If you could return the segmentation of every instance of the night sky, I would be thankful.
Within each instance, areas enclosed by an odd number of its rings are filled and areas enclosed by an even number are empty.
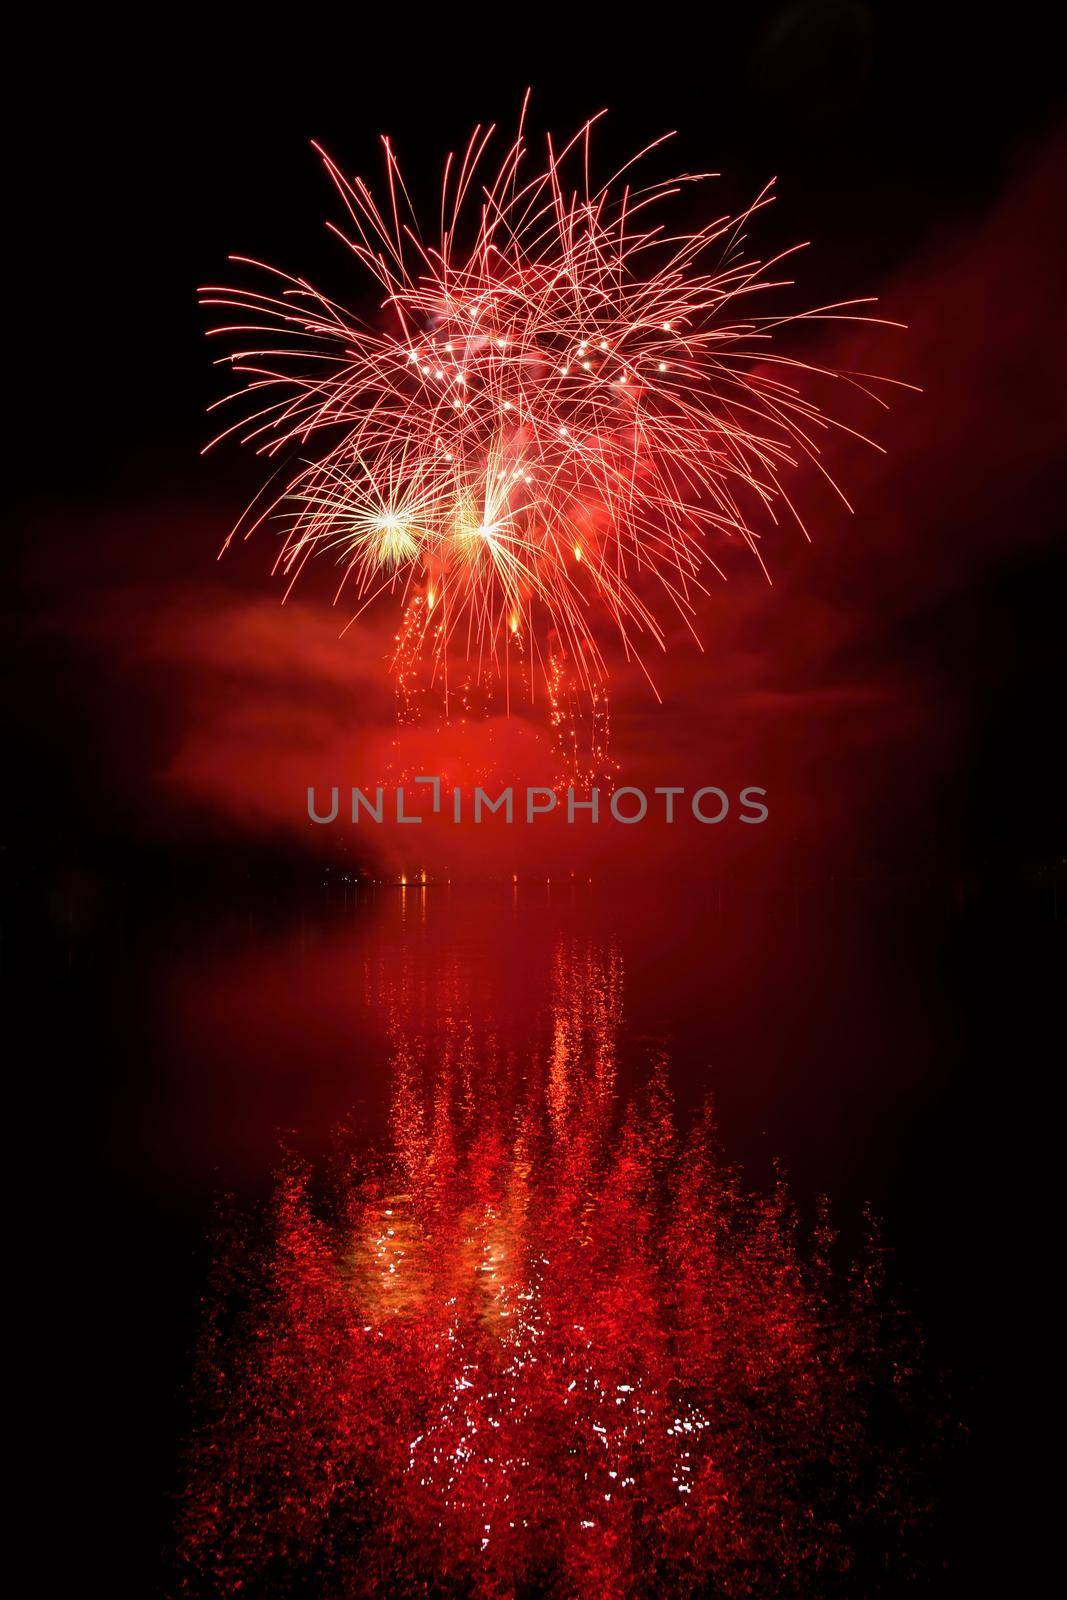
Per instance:
[[[844,420],[876,437],[886,455],[837,443],[827,463],[851,496],[855,517],[803,474],[795,486],[813,541],[784,526],[764,543],[773,592],[750,560],[734,559],[702,609],[703,657],[683,638],[655,670],[664,708],[624,669],[613,687],[617,759],[635,782],[656,770],[768,783],[779,795],[780,839],[857,855],[971,869],[992,854],[1037,862],[1063,845],[1045,728],[1052,712],[1061,506],[1056,469],[1062,442],[1062,244],[1055,200],[1064,152],[1041,38],[1019,26],[1008,39],[852,3],[774,7],[757,23],[711,13],[702,33],[677,23],[651,34],[541,25],[520,43],[466,23],[462,38],[394,37],[362,22],[301,27],[294,43],[180,30],[134,68],[120,62],[121,40],[98,30],[49,65],[20,176],[30,179],[32,283],[15,332],[32,327],[26,442],[17,449],[14,636],[22,653],[8,727],[36,778],[30,824],[72,865],[87,852],[230,831],[280,840],[301,830],[306,783],[363,782],[393,728],[392,696],[382,667],[393,619],[382,609],[335,642],[346,616],[330,611],[331,575],[312,576],[282,613],[269,532],[217,565],[216,552],[261,479],[257,462],[232,446],[203,459],[208,403],[223,393],[195,302],[196,285],[225,278],[227,252],[243,252],[303,273],[341,298],[354,289],[344,251],[323,227],[336,204],[308,140],[317,138],[353,171],[374,167],[378,131],[393,133],[411,186],[432,199],[441,158],[479,118],[508,126],[531,84],[533,129],[569,127],[604,105],[603,163],[674,127],[672,164],[721,172],[715,200],[736,210],[774,177],[779,198],[755,230],[765,253],[801,241],[795,304],[869,293],[910,331],[822,332],[798,352],[900,378],[924,392],[896,391],[889,416],[857,403]]]

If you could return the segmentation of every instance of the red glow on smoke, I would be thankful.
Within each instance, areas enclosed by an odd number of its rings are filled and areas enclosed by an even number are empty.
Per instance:
[[[662,1066],[639,1102],[621,1106],[615,1085],[621,973],[615,954],[572,943],[558,953],[549,1043],[523,1055],[474,1037],[461,1013],[432,1072],[419,1046],[418,1004],[398,975],[393,1010],[394,1103],[385,1147],[343,1156],[325,1195],[296,1163],[283,1171],[264,1231],[232,1232],[217,1265],[196,1383],[197,1417],[180,1543],[184,1593],[199,1595],[784,1595],[873,1594],[911,1562],[916,1501],[893,1439],[913,1399],[906,1325],[883,1301],[878,1251],[841,1273],[827,1219],[806,1230],[781,1185],[768,1195],[749,1193],[719,1150],[708,1115],[683,1135],[673,1117]]]

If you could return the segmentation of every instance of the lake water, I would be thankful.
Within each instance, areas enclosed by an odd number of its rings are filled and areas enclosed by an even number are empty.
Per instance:
[[[918,896],[852,885],[811,892],[701,888],[681,880],[635,885],[568,880],[465,885],[317,888],[272,904],[144,906],[71,943],[56,983],[85,1072],[78,1144],[97,1185],[91,1295],[97,1319],[86,1335],[112,1430],[122,1439],[131,1532],[124,1551],[132,1572],[151,1573],[169,1526],[176,1468],[213,1204],[225,1192],[246,1206],[268,1195],[283,1143],[320,1162],[344,1122],[372,1141],[385,1133],[400,1053],[416,1060],[424,1080],[474,1064],[469,1094],[515,1099],[539,1072],[567,1115],[569,1064],[600,1050],[622,1103],[661,1066],[683,1121],[712,1096],[724,1147],[755,1187],[768,1185],[779,1160],[802,1207],[826,1193],[849,1240],[868,1201],[882,1217],[896,1276],[930,1333],[935,1359],[954,1365],[969,1385],[980,1362],[972,1334],[981,1305],[977,1126],[987,1109],[974,1093],[999,1042],[982,1028],[982,974],[1003,959],[984,922],[939,893]]]

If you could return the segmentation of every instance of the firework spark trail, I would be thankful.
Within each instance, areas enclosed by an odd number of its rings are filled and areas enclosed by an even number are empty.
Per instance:
[[[276,566],[292,584],[313,555],[327,555],[342,569],[334,600],[352,596],[355,616],[383,592],[406,604],[425,594],[426,648],[446,685],[449,651],[498,677],[509,634],[520,625],[542,670],[549,670],[545,640],[553,633],[589,688],[607,676],[599,624],[611,624],[631,657],[649,642],[665,649],[664,606],[695,635],[695,606],[715,535],[744,541],[758,556],[759,524],[794,511],[781,478],[804,457],[822,468],[817,434],[836,426],[801,389],[805,379],[841,378],[874,397],[863,374],[834,373],[777,352],[771,341],[784,324],[814,317],[867,319],[856,300],[784,317],[757,314],[752,297],[783,286],[774,275],[783,255],[764,263],[746,256],[743,229],[770,200],[766,189],[741,217],[722,216],[694,230],[673,231],[663,208],[705,173],[635,187],[631,170],[656,146],[649,146],[600,187],[589,178],[592,119],[558,152],[549,137],[545,162],[526,177],[525,105],[518,133],[494,176],[480,183],[492,129],[476,128],[460,163],[446,161],[436,241],[423,236],[389,140],[383,140],[389,201],[381,207],[363,179],[349,179],[320,151],[347,212],[346,230],[330,225],[380,290],[379,326],[356,316],[301,279],[237,256],[269,277],[272,292],[207,286],[202,301],[242,315],[212,330],[233,346],[223,359],[241,378],[242,415],[211,442],[236,434],[266,457],[297,457],[278,495],[248,512],[236,530],[248,536],[267,519],[280,518],[284,537]]]

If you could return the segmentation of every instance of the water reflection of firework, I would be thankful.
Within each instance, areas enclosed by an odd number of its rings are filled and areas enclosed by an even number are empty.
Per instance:
[[[743,229],[770,198],[764,192],[744,215],[689,228],[669,207],[696,177],[646,182],[635,157],[604,184],[592,179],[591,123],[533,167],[522,122],[497,171],[485,170],[491,130],[476,129],[461,161],[446,161],[436,238],[421,228],[388,140],[384,142],[389,198],[380,206],[362,178],[348,179],[324,156],[348,217],[342,237],[378,292],[382,323],[373,326],[298,278],[265,267],[264,290],[207,287],[204,303],[237,313],[234,323],[214,329],[233,346],[226,360],[242,378],[246,417],[228,428],[267,455],[298,454],[278,497],[248,515],[246,533],[273,515],[283,522],[280,568],[293,581],[313,555],[327,555],[341,568],[338,588],[358,610],[385,592],[407,606],[404,627],[447,679],[449,654],[471,664],[475,677],[507,681],[509,640],[522,631],[533,663],[548,671],[547,636],[554,634],[586,686],[603,680],[602,624],[618,633],[629,655],[666,642],[665,612],[694,630],[695,602],[717,538],[742,540],[756,552],[761,528],[793,510],[782,480],[803,456],[817,462],[828,422],[809,390],[824,375],[866,387],[864,375],[832,374],[783,354],[774,341],[789,317],[759,309],[781,260],[762,262],[748,254]],[[802,315],[852,316],[858,301]]]
[[[388,1148],[345,1164],[331,1204],[314,1203],[307,1174],[290,1167],[280,1182],[268,1235],[251,1249],[233,1239],[221,1258],[198,1372],[198,1421],[180,1549],[187,1593],[308,1595],[872,1595],[911,1564],[914,1498],[899,1428],[912,1402],[907,1331],[882,1301],[877,1251],[839,1278],[825,1221],[806,1233],[783,1190],[753,1196],[722,1158],[706,1116],[683,1139],[673,1118],[661,1067],[640,1102],[620,1107],[615,1088],[620,973],[616,956],[564,945],[557,964],[549,1043],[520,1060],[483,1040],[476,1049],[462,1015],[432,1072],[399,1003],[393,1014],[394,1097]]]

